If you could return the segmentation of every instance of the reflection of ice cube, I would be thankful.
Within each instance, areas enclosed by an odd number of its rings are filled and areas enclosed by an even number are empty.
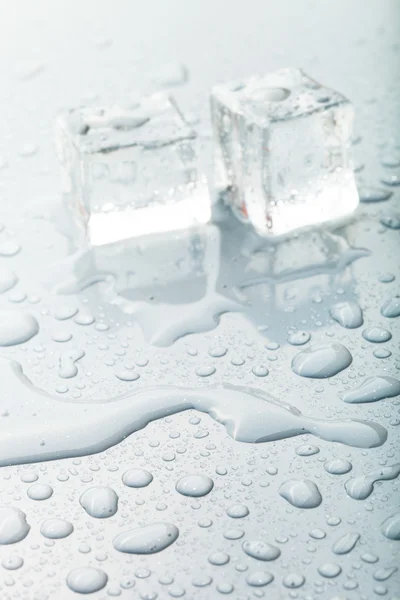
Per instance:
[[[213,89],[211,100],[214,134],[216,142],[215,173],[217,188],[224,193],[235,212],[241,219],[248,220],[262,234],[281,235],[298,228],[345,216],[352,212],[359,203],[349,156],[349,150],[353,116],[353,106],[344,96],[315,82],[298,69],[282,69],[263,77],[255,76],[243,81],[217,86]]]
[[[207,222],[210,217],[210,200],[206,181],[198,166],[198,140],[195,132],[188,127],[174,101],[165,94],[156,94],[143,100],[133,108],[123,109],[119,107],[103,108],[82,108],[73,110],[58,119],[57,146],[64,173],[63,188],[78,222],[84,229],[93,245],[100,245],[135,236],[154,232],[175,230]]]

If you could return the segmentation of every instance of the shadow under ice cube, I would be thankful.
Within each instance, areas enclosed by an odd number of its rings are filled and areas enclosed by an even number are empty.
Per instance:
[[[57,149],[63,168],[63,190],[78,222],[92,245],[100,245],[149,233],[176,230],[208,222],[210,218],[210,200],[206,178],[199,172],[198,153],[198,140],[195,131],[188,126],[174,101],[167,94],[159,93],[143,99],[135,107],[81,108],[70,111],[59,118],[57,130]]]
[[[354,211],[359,202],[349,152],[353,118],[353,106],[344,96],[312,80],[299,69],[285,68],[265,76],[254,76],[244,80],[215,86],[212,91],[211,104],[215,143],[215,185],[238,217],[251,223],[259,233],[269,235],[282,235],[296,229],[344,217]]]

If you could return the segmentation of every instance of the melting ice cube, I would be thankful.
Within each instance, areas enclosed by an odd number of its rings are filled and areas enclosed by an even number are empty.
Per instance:
[[[217,189],[221,191],[239,218],[250,222],[261,234],[280,235],[296,229],[343,217],[352,212],[358,205],[358,196],[349,154],[350,138],[352,130],[353,105],[342,95],[315,82],[299,69],[285,68],[265,76],[254,76],[244,80],[213,87],[211,101],[214,135],[216,143],[215,176]]]
[[[159,93],[143,99],[133,107],[125,109],[120,107],[98,108],[77,108],[58,118],[57,137],[57,147],[64,174],[63,188],[78,222],[92,245],[101,245],[143,234],[180,229],[208,222],[210,215],[210,200],[206,179],[199,169],[197,157],[198,143],[196,132],[187,125],[175,102],[167,94]]]

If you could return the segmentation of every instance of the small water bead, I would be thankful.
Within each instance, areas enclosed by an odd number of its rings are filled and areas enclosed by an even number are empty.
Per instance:
[[[22,475],[21,476],[21,481],[25,483],[33,483],[38,480],[38,475],[35,473],[29,472]]]
[[[104,588],[108,580],[107,574],[102,570],[91,567],[81,567],[72,570],[68,575],[66,581],[69,588],[76,593],[87,594],[96,592]]]
[[[292,368],[295,373],[303,377],[318,378],[323,378],[332,377],[349,366],[352,361],[352,357],[349,351],[342,344],[336,343],[329,345],[311,346],[297,354],[292,361]]]
[[[222,346],[218,346],[211,348],[209,351],[209,355],[215,358],[219,358],[224,356],[226,355],[228,350],[226,347]]]
[[[328,578],[332,578],[336,577],[340,574],[342,570],[340,566],[336,564],[332,563],[324,563],[318,567],[318,573],[322,576]]]
[[[320,452],[320,450],[317,446],[309,444],[305,444],[298,446],[296,449],[296,454],[299,456],[309,456],[314,455]]]
[[[242,366],[245,362],[245,360],[240,357],[235,357],[231,359],[231,364],[234,366]]]
[[[263,561],[272,561],[277,559],[281,554],[280,549],[266,542],[261,541],[257,540],[249,540],[242,543],[242,548],[247,555],[253,558]]]
[[[16,242],[12,240],[6,240],[0,242],[0,256],[5,257],[12,257],[16,255],[20,252],[21,248],[21,246]]]
[[[400,228],[400,213],[396,214],[392,213],[393,214],[388,214],[381,217],[380,222],[389,229],[394,230],[399,230]]]
[[[387,568],[383,568],[379,569],[373,573],[373,576],[375,580],[380,581],[385,581],[391,577],[392,575],[398,571],[398,567],[389,567]]]
[[[266,572],[262,571],[258,571],[249,574],[246,578],[247,584],[254,587],[262,587],[267,585],[273,581],[274,577],[271,573]]]
[[[202,377],[208,377],[212,375],[216,372],[216,368],[211,365],[205,365],[198,368],[197,368],[195,372],[197,376]]]
[[[390,283],[394,281],[395,280],[395,276],[393,273],[385,272],[379,276],[379,281],[382,283]]]
[[[78,551],[84,554],[90,553],[91,551],[91,547],[85,542],[83,542],[79,545],[78,550]]]
[[[224,538],[230,540],[236,540],[241,539],[244,535],[244,531],[240,529],[230,528],[223,533]]]
[[[196,587],[205,587],[211,584],[213,580],[210,576],[206,575],[200,575],[192,579],[192,585]]]
[[[132,554],[153,554],[162,551],[176,541],[179,535],[179,530],[174,524],[161,522],[163,523],[155,523],[127,531],[120,534],[113,540],[113,544],[116,550],[120,552]]]
[[[3,267],[1,268],[0,275],[0,295],[12,289],[18,282],[18,278],[16,274],[12,271]]]
[[[310,531],[309,535],[314,539],[323,539],[326,537],[326,533],[322,530],[318,528],[314,528],[314,529]]]
[[[37,321],[31,314],[9,309],[2,309],[0,312],[0,346],[6,347],[21,344],[28,341],[37,334],[39,330],[39,326]]]
[[[230,556],[227,554],[223,552],[215,552],[208,557],[208,562],[216,566],[221,566],[227,564],[230,560]]]
[[[206,495],[210,493],[214,486],[213,480],[209,477],[204,475],[199,475],[195,474],[193,475],[187,475],[183,477],[177,482],[176,486],[176,490],[181,494],[185,496],[194,497],[201,497]]]
[[[228,508],[226,512],[229,517],[237,519],[238,518],[243,518],[249,515],[249,510],[247,506],[243,504],[234,504]]]
[[[391,351],[385,348],[378,348],[373,351],[373,355],[377,358],[380,359],[385,359],[391,356],[392,355]]]
[[[136,381],[140,376],[138,373],[132,370],[124,369],[118,369],[115,373],[115,375],[119,380],[129,382]]]
[[[379,561],[379,557],[371,553],[367,552],[361,555],[361,560],[369,564],[374,564]]]
[[[359,387],[344,394],[342,398],[346,403],[364,403],[373,402],[384,399],[395,397],[400,394],[400,381],[394,377],[386,376],[375,376],[366,379]]]
[[[71,318],[77,314],[78,310],[76,307],[68,305],[62,305],[56,309],[54,313],[54,317],[58,320],[66,320]]]
[[[333,459],[329,461],[325,462],[324,467],[327,472],[334,475],[341,475],[349,472],[352,468],[352,464],[348,460],[344,459],[338,459]]]
[[[363,203],[373,203],[386,201],[390,199],[393,194],[392,190],[387,190],[382,188],[371,186],[359,186],[358,189],[360,201]]]
[[[53,495],[53,489],[51,486],[44,484],[34,484],[28,488],[27,493],[28,497],[33,500],[38,501],[43,501],[49,498]]]
[[[93,315],[88,314],[80,313],[75,316],[74,321],[76,324],[84,326],[88,326],[94,323],[95,319]]]
[[[160,577],[158,581],[159,581],[160,584],[165,585],[170,585],[174,582],[174,578],[168,574],[165,574]]]
[[[387,518],[382,524],[381,529],[382,534],[388,539],[399,541],[400,539],[400,513],[397,513]]]
[[[295,331],[289,334],[287,339],[290,344],[296,346],[300,346],[305,344],[311,339],[311,335],[309,332],[300,330],[302,331]]]
[[[282,484],[279,489],[279,494],[292,505],[298,508],[303,508],[307,509],[314,508],[320,505],[322,501],[322,497],[316,484],[309,480],[291,479]]]
[[[105,486],[95,486],[84,491],[79,500],[80,503],[87,513],[94,518],[108,518],[116,514],[118,507],[118,496],[112,488]]]
[[[3,558],[2,562],[1,563],[4,568],[8,570],[16,570],[22,567],[24,563],[24,562],[23,558],[17,555],[10,555],[10,556]]]
[[[59,331],[52,334],[51,339],[56,342],[60,343],[64,343],[70,341],[73,337],[71,333],[66,331]]]
[[[335,554],[340,555],[346,554],[353,550],[355,546],[360,538],[360,534],[356,532],[349,532],[338,539],[332,546],[332,550]]]
[[[262,365],[257,365],[259,366],[255,366],[252,368],[252,372],[255,376],[260,377],[264,377],[268,375],[270,373],[269,372],[268,368]]]
[[[203,518],[198,521],[198,526],[202,528],[206,528],[210,527],[213,523],[213,522],[211,519],[207,518]]]
[[[292,588],[295,589],[301,587],[305,582],[305,578],[303,575],[296,573],[290,573],[285,576],[282,581],[284,586],[288,588]]]
[[[381,182],[385,184],[393,187],[400,186],[400,169],[399,171],[384,173],[386,174],[381,177]]]
[[[382,316],[389,318],[396,318],[400,316],[400,295],[396,295],[386,301],[382,306],[380,311]]]
[[[235,587],[231,584],[227,582],[222,582],[218,584],[217,584],[216,588],[218,592],[222,593],[223,594],[229,594],[233,592],[234,588]]]
[[[368,341],[372,343],[383,343],[388,341],[392,338],[392,334],[387,330],[383,328],[377,326],[365,329],[362,333],[363,338]]]
[[[185,594],[185,589],[177,586],[176,587],[170,588],[168,591],[169,595],[174,598],[180,598],[184,596]]]
[[[47,538],[52,539],[61,539],[67,537],[72,533],[74,529],[73,524],[63,519],[57,518],[52,518],[45,521],[42,525],[40,530],[42,535]]]
[[[122,480],[125,485],[132,488],[140,488],[148,486],[153,480],[153,475],[149,472],[143,469],[138,469],[134,468],[125,472],[122,477]]]

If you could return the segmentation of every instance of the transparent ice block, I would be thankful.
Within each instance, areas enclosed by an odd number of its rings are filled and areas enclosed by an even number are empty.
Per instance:
[[[212,91],[211,105],[215,143],[215,185],[240,219],[248,221],[262,234],[281,235],[296,229],[343,217],[351,213],[358,206],[358,196],[349,151],[353,117],[353,105],[342,95],[315,82],[299,69],[285,68],[265,76],[253,76],[245,80],[215,86]]]
[[[210,200],[206,178],[199,169],[198,152],[198,141],[195,131],[188,126],[175,102],[167,94],[159,93],[143,99],[134,107],[80,108],[72,110],[59,117],[57,125],[57,149],[63,169],[63,190],[75,216],[92,245],[100,245],[144,234],[180,229],[208,222],[210,218]]]

